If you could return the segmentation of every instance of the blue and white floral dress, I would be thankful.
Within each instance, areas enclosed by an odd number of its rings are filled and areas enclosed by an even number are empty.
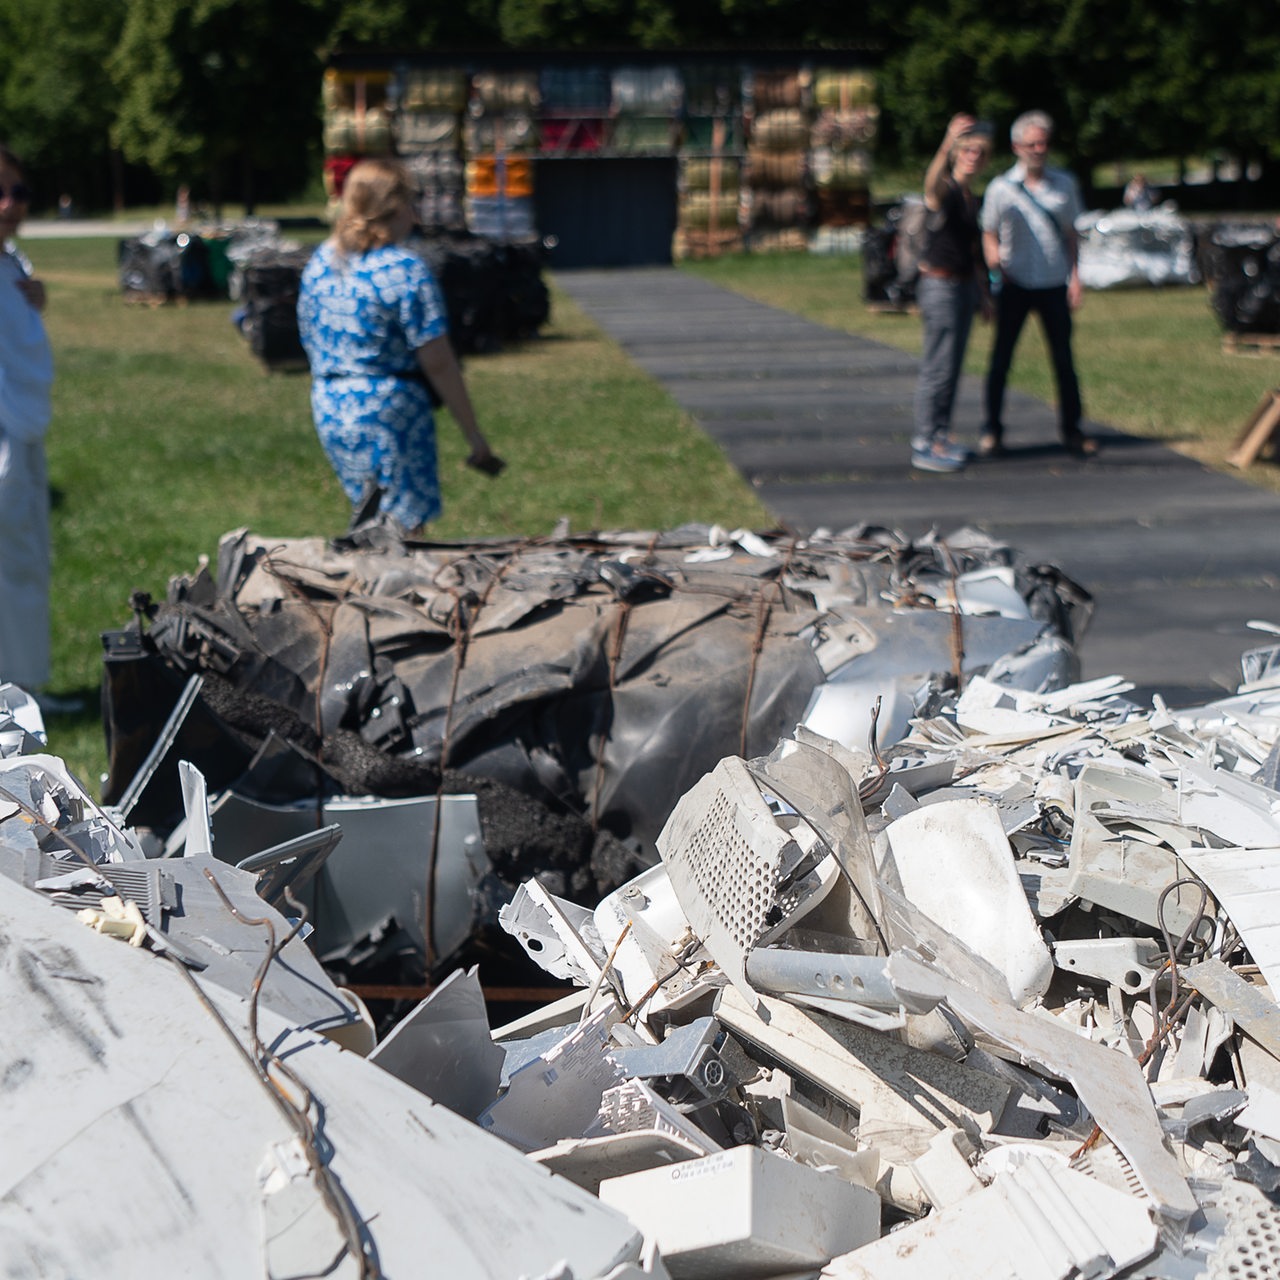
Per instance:
[[[298,305],[299,330],[311,367],[313,416],[319,438],[350,500],[357,504],[371,481],[384,490],[380,509],[411,530],[439,515],[441,507],[432,406],[425,382],[418,377],[417,348],[447,333],[447,315],[439,288],[423,258],[399,245],[380,246],[362,254],[345,254],[329,241],[316,250],[303,272]]]

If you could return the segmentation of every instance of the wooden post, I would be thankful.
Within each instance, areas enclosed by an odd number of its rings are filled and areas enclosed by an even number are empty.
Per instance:
[[[1272,388],[1266,392],[1236,438],[1233,449],[1227,456],[1227,462],[1241,469],[1248,467],[1268,443],[1280,441],[1280,388]]]

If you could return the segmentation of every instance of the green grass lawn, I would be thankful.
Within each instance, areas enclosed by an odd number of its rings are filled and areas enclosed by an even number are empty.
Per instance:
[[[269,536],[335,535],[348,525],[349,507],[313,433],[307,376],[265,372],[231,322],[231,302],[203,302],[155,307],[126,302],[117,285],[113,239],[28,241],[25,247],[50,292],[46,320],[55,353],[54,419],[48,443],[55,554],[52,599],[55,693],[78,693],[90,703],[84,715],[49,720],[50,745],[95,792],[106,758],[97,706],[101,669],[100,633],[126,623],[134,589],[162,598],[170,576],[194,571],[202,554],[214,559],[220,535],[244,525]],[[566,297],[555,295],[552,322],[539,339],[494,355],[468,357],[465,369],[482,425],[509,468],[495,481],[465,469],[463,441],[446,414],[439,425],[445,513],[432,531],[442,538],[545,533],[565,516],[574,530],[669,527],[692,520],[761,527],[769,516],[739,475],[657,384],[637,370]]]
[[[1087,416],[1137,434],[1158,438],[1210,465],[1223,468],[1234,439],[1263,394],[1280,381],[1280,356],[1255,357],[1222,353],[1222,332],[1203,287],[1090,291],[1076,315],[1075,351]],[[795,255],[753,255],[683,264],[683,268],[708,280],[839,329],[914,352],[921,350],[921,328],[918,316],[874,313],[863,304],[860,258]],[[1046,401],[1054,398],[1052,374],[1038,325],[1031,320],[1017,350],[1011,384]],[[976,325],[965,364],[968,373],[984,373],[992,330]],[[1242,474],[1251,481],[1280,492],[1280,466],[1261,461]]]

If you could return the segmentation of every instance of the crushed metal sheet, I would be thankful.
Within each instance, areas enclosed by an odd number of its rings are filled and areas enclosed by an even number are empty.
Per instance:
[[[527,1152],[550,1145],[561,1136],[582,1136],[597,1114],[605,1091],[620,1082],[624,1074],[614,1058],[606,1051],[608,1014],[600,1013],[559,1040],[555,1046],[512,1074],[507,1091],[476,1118],[480,1126]]]
[[[505,1054],[493,1041],[477,972],[474,968],[468,971],[455,971],[413,1011],[398,1022],[391,1033],[369,1055],[370,1061],[461,1116],[474,1120],[497,1094]]]
[[[1056,1077],[1069,1080],[1101,1128],[1122,1151],[1161,1212],[1174,1219],[1188,1218],[1197,1208],[1175,1160],[1165,1145],[1149,1090],[1135,1062],[1075,1034],[1049,1020],[1040,1019],[939,977],[919,962],[897,954],[890,960],[890,975],[904,999],[919,999],[931,1004],[943,1000],[956,1015],[1018,1054],[1021,1060]]]
[[[315,808],[339,796],[436,798],[441,792],[476,794],[492,890],[479,897],[469,941],[490,925],[501,901],[532,875],[556,875],[547,888],[580,904],[593,903],[657,859],[656,840],[678,799],[729,753],[758,754],[802,720],[849,747],[866,747],[876,697],[887,694],[877,731],[883,745],[906,729],[919,690],[985,672],[1003,685],[1061,686],[1079,672],[1073,647],[1088,626],[1089,595],[1051,567],[1021,565],[1010,548],[970,530],[914,541],[885,530],[853,529],[803,538],[692,526],[665,532],[618,532],[457,545],[407,541],[375,521],[338,540],[265,538],[241,529],[223,537],[215,567],[174,580],[164,603],[139,599],[134,624],[108,637],[104,671],[112,758],[103,796],[165,839],[181,821],[181,796],[169,760],[186,758],[206,776],[212,802],[228,790],[265,806]],[[466,957],[443,924],[433,947],[418,935],[414,980]],[[365,934],[341,930],[332,940],[319,920],[320,950],[358,960]],[[398,896],[371,926],[406,925]],[[978,586],[998,584],[998,614]],[[440,852],[432,864],[444,870],[453,855]]]

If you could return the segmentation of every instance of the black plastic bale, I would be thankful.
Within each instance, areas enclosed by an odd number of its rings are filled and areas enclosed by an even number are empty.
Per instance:
[[[1272,227],[1255,224],[1218,224],[1201,242],[1201,272],[1211,287],[1211,302],[1215,313],[1225,329],[1235,332],[1280,333],[1280,240]]]
[[[121,288],[125,293],[164,299],[202,297],[214,290],[210,273],[207,247],[201,237],[184,233],[152,233],[122,240],[118,244],[118,271]]]

